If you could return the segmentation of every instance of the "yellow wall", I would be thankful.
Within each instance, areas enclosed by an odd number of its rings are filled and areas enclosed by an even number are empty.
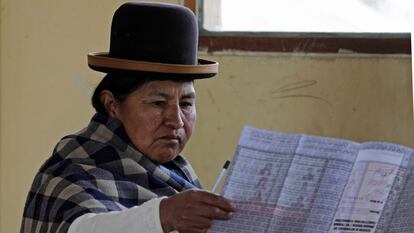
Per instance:
[[[217,60],[221,63],[221,73],[217,79],[197,81],[198,99],[198,120],[195,134],[185,152],[198,172],[206,187],[210,188],[224,160],[231,158],[243,124],[290,132],[300,132],[362,140],[386,140],[414,146],[413,137],[411,95],[411,61],[409,56],[331,55],[227,53],[208,54],[200,53],[205,58]],[[86,64],[86,53],[92,51],[107,51],[109,44],[110,22],[113,12],[123,1],[82,0],[64,1],[1,0],[0,29],[0,233],[18,232],[25,198],[34,175],[39,167],[49,155],[58,139],[85,126],[93,112],[89,102],[91,92],[102,75],[89,70]]]
[[[414,134],[412,110],[411,77],[411,56],[340,55],[288,54],[239,54],[223,53],[205,57],[219,61],[221,65],[219,77],[215,79],[198,81],[197,85],[198,103],[198,120],[195,134],[186,151],[195,168],[199,173],[207,188],[211,187],[225,159],[231,159],[243,125],[248,124],[252,126],[293,133],[303,133],[352,139],[357,141],[378,140],[394,142],[414,147]]]

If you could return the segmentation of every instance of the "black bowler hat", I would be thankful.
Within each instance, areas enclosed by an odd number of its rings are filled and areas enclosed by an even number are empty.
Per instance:
[[[112,22],[110,48],[110,52],[97,52],[88,54],[88,66],[94,70],[107,73],[133,73],[139,76],[163,78],[185,78],[196,79],[213,77],[218,71],[218,63],[197,58],[198,40],[198,30],[197,21],[192,11],[184,6],[164,3],[136,2],[123,4],[114,14]]]

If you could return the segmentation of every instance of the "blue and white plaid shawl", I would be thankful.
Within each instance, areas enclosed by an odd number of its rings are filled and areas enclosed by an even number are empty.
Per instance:
[[[133,146],[122,125],[119,121],[103,114],[96,114],[92,119],[88,127],[73,135],[66,136],[57,144],[52,155],[45,163],[35,177],[26,202],[21,229],[21,232],[67,232],[70,225],[77,217],[87,213],[98,213],[121,210],[135,206],[153,198],[172,195],[183,190],[201,187],[197,177],[192,168],[182,156],[178,156],[172,161],[163,165],[155,163],[142,154]]]

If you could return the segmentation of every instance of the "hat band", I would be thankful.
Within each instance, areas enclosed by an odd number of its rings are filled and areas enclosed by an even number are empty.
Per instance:
[[[110,57],[108,52],[94,52],[88,54],[88,65],[98,67],[115,69],[135,71],[142,71],[164,73],[189,74],[205,74],[218,73],[218,64],[219,63],[202,59],[198,59],[198,64],[196,65],[169,64],[163,63],[150,62],[131,60],[126,59],[114,58]]]

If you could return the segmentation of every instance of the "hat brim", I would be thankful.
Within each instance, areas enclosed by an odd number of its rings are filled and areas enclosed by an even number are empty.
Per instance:
[[[209,78],[215,76],[218,72],[218,62],[202,59],[198,59],[198,64],[194,65],[170,64],[151,62],[131,60],[110,57],[108,52],[94,52],[88,54],[88,64],[90,68],[97,71],[106,73],[117,72],[125,72],[132,73],[130,72],[145,73],[156,73],[161,75],[188,78],[196,79]]]

